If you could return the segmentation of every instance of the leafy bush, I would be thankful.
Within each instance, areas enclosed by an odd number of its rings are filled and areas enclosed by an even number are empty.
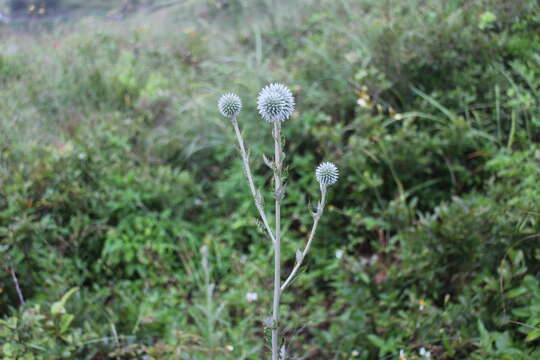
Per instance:
[[[304,243],[310,219],[305,209],[316,197],[311,165],[325,158],[336,159],[343,177],[333,190],[306,270],[283,299],[282,313],[293,356],[309,359],[368,359],[391,358],[422,359],[421,348],[435,359],[538,359],[540,253],[537,247],[540,157],[538,149],[540,68],[537,43],[538,5],[535,1],[410,1],[398,2],[301,0],[289,7],[269,1],[191,2],[147,14],[149,27],[136,16],[121,23],[89,18],[39,36],[3,33],[0,60],[0,134],[0,350],[5,358],[164,359],[257,359],[268,355],[261,343],[271,285],[265,275],[273,260],[252,216],[254,210],[226,126],[216,114],[215,103],[222,90],[235,90],[245,99],[269,80],[295,84],[299,110],[286,129],[287,179],[295,182],[283,204],[284,230],[284,268],[294,267],[294,252]],[[254,99],[245,101],[245,133],[257,144],[250,151],[257,184],[272,186],[260,160],[269,143],[259,131]],[[53,314],[51,305],[75,287],[80,289],[65,301],[65,313]],[[11,273],[16,275],[26,304],[22,306]],[[201,266],[203,245],[208,247],[208,269]]]

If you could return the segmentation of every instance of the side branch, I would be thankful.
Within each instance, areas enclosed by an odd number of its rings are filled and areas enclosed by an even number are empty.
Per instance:
[[[249,163],[249,159],[239,127],[235,116],[231,120],[239,146],[245,172],[253,198],[261,219],[265,228],[273,243],[275,243],[275,239],[272,231],[270,227],[263,207],[262,200],[262,195],[258,191],[255,186],[252,174]]]
[[[290,274],[282,285],[281,290],[282,293],[292,281],[296,275],[302,264],[304,259],[309,251],[315,235],[319,221],[322,215],[324,209],[326,198],[326,186],[321,185],[321,199],[318,204],[316,213],[313,214],[313,223],[307,243],[304,249],[301,253],[298,251],[295,265],[293,269]]]

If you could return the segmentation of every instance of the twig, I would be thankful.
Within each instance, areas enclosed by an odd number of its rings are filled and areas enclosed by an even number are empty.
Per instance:
[[[519,321],[510,320],[506,320],[506,323],[518,325],[531,329],[538,331],[540,330],[540,328],[538,327],[533,326]]]
[[[11,276],[15,285],[16,291],[21,305],[25,305],[25,301],[21,290],[19,284],[19,282],[14,269],[13,267],[10,267],[10,270]]]

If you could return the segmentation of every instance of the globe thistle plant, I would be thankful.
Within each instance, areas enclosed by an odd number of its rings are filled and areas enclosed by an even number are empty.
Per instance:
[[[222,115],[228,118],[232,118],[240,114],[242,108],[242,104],[241,100],[239,96],[233,93],[228,93],[223,95],[222,95],[218,102],[218,108]]]
[[[319,182],[321,186],[328,186],[332,185],[337,182],[339,176],[339,172],[337,167],[333,163],[329,162],[323,162],[317,167],[315,172],[317,181]]]
[[[290,90],[282,84],[274,83],[263,88],[260,92],[257,101],[257,107],[260,114],[267,122],[282,122],[289,118],[294,111],[295,103],[294,98]]]
[[[331,162],[322,162],[315,170],[316,179],[320,185],[321,197],[317,204],[316,209],[312,214],[313,218],[313,224],[304,248],[296,251],[296,259],[295,264],[289,275],[282,282],[281,275],[281,243],[282,239],[281,228],[281,203],[285,195],[282,172],[285,155],[282,148],[281,135],[281,124],[290,117],[294,110],[295,104],[294,98],[290,90],[282,84],[274,83],[265,87],[261,90],[257,99],[257,108],[262,118],[273,125],[272,134],[274,141],[274,156],[272,160],[263,157],[265,163],[273,171],[275,204],[274,209],[274,230],[270,225],[264,206],[261,193],[255,185],[250,165],[249,156],[237,121],[242,105],[240,98],[236,95],[231,93],[223,95],[219,100],[218,105],[221,114],[230,119],[239,145],[239,149],[248,183],[265,232],[272,244],[274,252],[274,289],[272,315],[265,323],[272,332],[272,360],[286,360],[287,356],[286,346],[279,347],[280,339],[279,308],[281,296],[296,276],[308,253],[315,236],[318,224],[324,210],[326,199],[327,187],[337,182],[339,174],[338,168]]]

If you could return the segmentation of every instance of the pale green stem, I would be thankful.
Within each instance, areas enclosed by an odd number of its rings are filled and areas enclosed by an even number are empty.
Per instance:
[[[282,177],[282,159],[281,136],[280,132],[281,128],[281,123],[277,120],[274,124],[275,156],[274,167],[275,197],[275,230],[274,253],[274,294],[273,301],[272,324],[272,360],[279,360],[279,310],[281,290],[280,291],[281,283],[281,261],[280,257],[281,253],[281,230],[280,226],[281,214],[280,209],[283,196]]]
[[[510,134],[508,139],[507,148],[510,149],[511,149],[513,143],[516,130],[517,116],[515,109],[512,113],[511,127]]]

